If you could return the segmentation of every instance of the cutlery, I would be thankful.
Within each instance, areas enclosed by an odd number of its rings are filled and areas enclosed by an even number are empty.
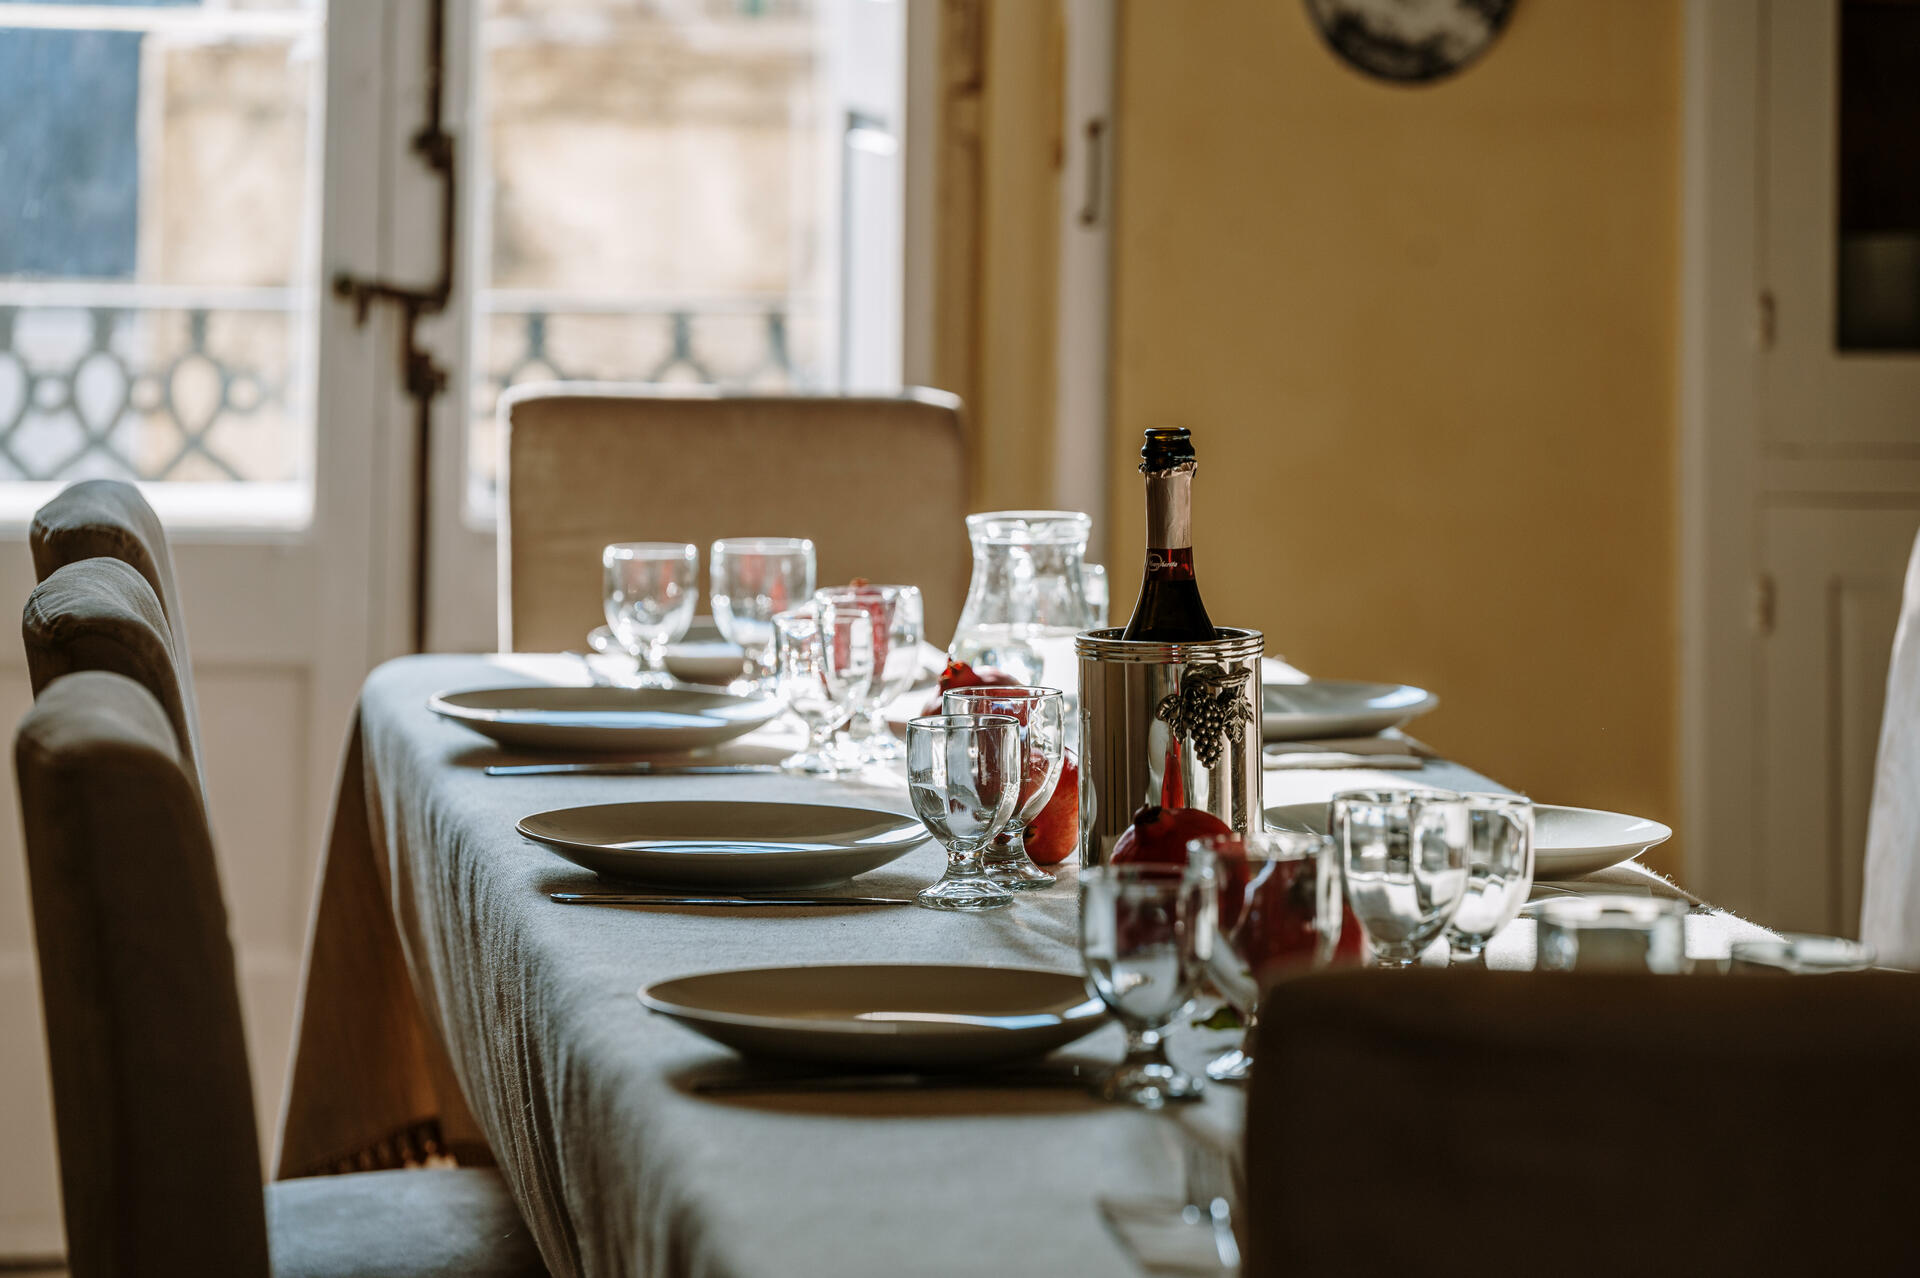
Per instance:
[[[1343,769],[1360,768],[1384,770],[1413,770],[1423,767],[1423,760],[1411,754],[1367,754],[1325,751],[1285,752],[1270,751],[1263,754],[1263,767],[1268,770],[1291,769]]]
[[[609,893],[553,892],[548,894],[554,902],[568,904],[746,907],[912,906],[916,903],[910,898],[855,896],[815,896],[753,897],[731,896],[645,895]]]
[[[785,1078],[744,1077],[705,1079],[692,1083],[691,1090],[700,1095],[738,1095],[784,1093],[820,1093],[882,1091],[913,1091],[1064,1087],[1078,1089],[1086,1087],[1091,1074],[1078,1065],[1065,1068],[1048,1068],[988,1071],[976,1073],[930,1073],[918,1072],[825,1074]]]
[[[511,765],[491,765],[485,768],[485,774],[489,776],[592,775],[736,775],[777,773],[781,770],[777,764],[662,764],[641,761],[635,762],[579,763],[558,763]]]

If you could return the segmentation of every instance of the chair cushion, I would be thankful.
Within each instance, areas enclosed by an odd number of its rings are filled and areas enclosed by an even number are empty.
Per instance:
[[[117,480],[97,479],[71,484],[35,513],[29,532],[29,542],[38,580],[44,580],[66,564],[103,556],[129,564],[149,583],[164,612],[173,652],[181,673],[187,719],[196,739],[186,747],[189,755],[198,756],[197,715],[189,665],[187,633],[168,543],[162,524],[136,486]]]
[[[547,1272],[506,1186],[495,1170],[402,1170],[306,1178],[270,1183],[266,1191],[273,1278],[436,1278],[457,1275],[485,1278],[544,1276]]]
[[[201,785],[183,670],[173,650],[162,605],[150,585],[136,569],[116,558],[94,558],[71,563],[54,571],[31,592],[22,614],[22,636],[32,687],[37,697],[57,678],[86,669],[120,673],[146,688],[159,701],[173,727],[182,761],[197,789]]]

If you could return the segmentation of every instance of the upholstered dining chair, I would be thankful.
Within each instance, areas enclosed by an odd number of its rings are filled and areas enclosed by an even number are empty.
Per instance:
[[[509,1194],[495,1171],[475,1169],[371,1172],[264,1184],[228,923],[206,818],[167,714],[145,687],[117,673],[86,670],[57,679],[44,690],[17,730],[15,753],[52,1074],[70,1268],[73,1278],[187,1278],[309,1278],[539,1275],[545,1272]]]
[[[1861,939],[1874,946],[1884,964],[1920,969],[1920,541],[1917,537],[1905,577],[1902,606],[1889,668],[1867,836],[1860,927]]]
[[[31,684],[36,697],[57,678],[83,670],[108,670],[132,679],[150,692],[161,705],[179,742],[182,764],[204,800],[203,779],[196,750],[191,697],[184,650],[173,642],[161,601],[146,577],[120,558],[98,557],[78,560],[53,570],[30,594],[22,615],[22,634]]]
[[[965,532],[968,485],[960,403],[948,393],[919,389],[881,396],[765,395],[666,387],[568,383],[516,387],[501,402],[506,437],[499,544],[500,647],[507,651],[579,649],[588,630],[602,623],[601,548],[615,541],[666,540],[697,544],[704,563],[713,540],[731,536],[805,536],[815,542],[820,585],[853,579],[918,584],[925,600],[927,639],[944,647],[957,621],[972,562]]]
[[[70,484],[36,512],[29,529],[29,543],[38,581],[42,581],[67,564],[100,557],[120,560],[132,566],[150,585],[167,620],[166,630],[180,676],[183,704],[190,736],[189,753],[196,761],[200,758],[197,711],[186,628],[169,543],[160,520],[135,485],[116,480],[97,479]]]
[[[1920,1233],[1912,1229],[1912,1152],[1920,1138],[1920,1109],[1911,1098],[1920,1069],[1920,976],[1885,972],[1813,977],[1604,975],[1431,971],[1326,973],[1279,984],[1262,1004],[1248,1106],[1243,1221],[1248,1278],[1301,1274],[1478,1276],[1502,1267],[1566,1275],[1814,1273],[1920,1273]]]

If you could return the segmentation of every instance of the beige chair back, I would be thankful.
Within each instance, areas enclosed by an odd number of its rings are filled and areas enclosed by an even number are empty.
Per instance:
[[[1920,542],[1918,538],[1908,564],[1901,612],[1890,662],[1868,829],[1860,926],[1861,938],[1875,947],[1883,963],[1920,969]]]
[[[733,536],[805,536],[815,542],[821,586],[863,577],[876,583],[918,584],[924,593],[928,641],[946,646],[965,596],[971,560],[966,534],[967,470],[959,401],[946,393],[912,389],[895,396],[854,397],[733,394],[702,389],[570,384],[519,387],[503,400],[506,442],[500,537],[500,647],[520,651],[580,649],[589,630],[602,623],[600,551],[611,541],[686,541],[700,546],[703,613],[711,542]]]
[[[102,557],[76,561],[54,571],[31,592],[23,612],[22,631],[31,684],[36,697],[59,677],[84,670],[107,670],[123,675],[144,686],[162,706],[180,742],[182,760],[198,790],[202,787],[184,668],[177,658],[160,601],[144,577],[122,560]]]
[[[228,924],[202,804],[166,712],[143,686],[117,673],[81,672],[48,684],[17,730],[15,755],[52,1076],[70,1271],[74,1278],[226,1276],[265,1278],[268,1249],[251,1085]]]
[[[1920,1273],[1920,1232],[1912,1228],[1912,1153],[1920,1131],[1913,1081],[1920,1076],[1920,975],[1870,973],[1816,977],[1599,975],[1437,971],[1325,973],[1279,984],[1262,1005],[1247,1111],[1244,1222],[1248,1278],[1299,1274],[1480,1276],[1495,1268],[1560,1275],[1818,1273]]]
[[[165,614],[169,639],[180,676],[186,718],[192,739],[187,752],[197,761],[200,755],[197,714],[185,618],[180,601],[169,544],[162,523],[136,487],[120,480],[86,480],[70,485],[36,512],[28,533],[38,581],[68,564],[96,557],[115,558],[132,566],[149,583]]]

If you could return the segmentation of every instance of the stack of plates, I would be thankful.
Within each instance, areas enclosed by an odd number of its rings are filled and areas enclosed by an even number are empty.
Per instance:
[[[1267,742],[1369,736],[1401,725],[1437,707],[1438,697],[1422,689],[1405,685],[1326,680],[1309,680],[1301,683],[1281,684],[1269,683],[1262,686],[1262,736]]]
[[[1579,877],[1628,861],[1670,838],[1673,831],[1662,823],[1625,814],[1583,808],[1535,804],[1535,879],[1542,880]],[[1323,833],[1328,831],[1328,804],[1304,803],[1267,808],[1264,814],[1268,828]]]

